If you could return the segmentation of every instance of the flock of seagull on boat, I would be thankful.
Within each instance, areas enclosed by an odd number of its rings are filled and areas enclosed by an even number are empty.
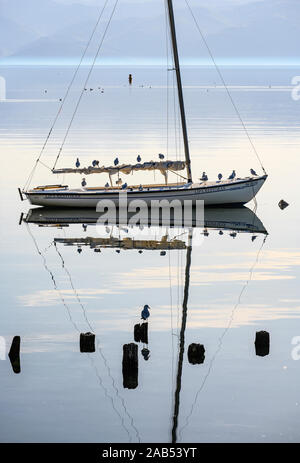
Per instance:
[[[122,184],[122,180],[118,179],[116,182],[117,185],[121,185],[121,189],[125,190],[128,186],[128,184],[126,183]],[[208,181],[208,176],[205,171],[204,173],[203,171],[201,178],[198,179],[202,182],[204,182]],[[228,180],[234,180],[236,177],[236,172],[234,169],[230,175],[229,174]],[[92,162],[92,166],[95,167],[99,167],[99,160],[93,160]],[[250,172],[252,176],[256,176],[258,175],[255,170],[251,167]],[[114,166],[118,166],[119,164],[119,159],[117,156],[114,160]],[[80,161],[78,157],[75,164],[76,168],[80,168]],[[84,177],[81,183],[82,187],[84,187],[87,185],[86,180]],[[218,182],[221,182],[223,176],[220,172],[218,175]],[[158,156],[160,160],[162,160],[166,157],[161,153],[159,153]],[[140,155],[138,155],[137,158],[137,162],[140,163],[142,159]],[[109,188],[110,187],[109,183],[105,183],[105,188]],[[143,189],[142,185],[140,185],[139,190],[140,191],[144,190]]]
[[[99,160],[93,160],[92,162],[92,166],[95,167],[99,167]],[[76,162],[75,164],[76,168],[79,168],[81,164],[79,159],[77,156]],[[114,166],[120,165],[119,164],[119,160],[117,156],[114,160]],[[158,156],[160,160],[163,160],[165,158],[164,154],[160,153],[159,152]],[[137,157],[137,161],[139,164],[142,160],[141,156],[139,154]]]
[[[229,174],[228,180],[234,180],[236,177],[236,172],[234,169],[230,175]],[[208,177],[206,173],[207,172],[203,172],[202,177],[199,179],[202,181],[208,181]],[[257,176],[257,174],[254,169],[253,170],[251,167],[250,172],[252,176]],[[223,176],[220,172],[218,175],[218,180],[221,181],[223,177]]]

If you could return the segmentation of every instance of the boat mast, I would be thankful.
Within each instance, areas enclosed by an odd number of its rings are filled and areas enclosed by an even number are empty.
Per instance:
[[[181,121],[182,128],[185,153],[188,182],[192,182],[191,163],[190,159],[188,139],[185,112],[183,96],[181,76],[179,59],[178,52],[176,33],[174,16],[173,5],[172,0],[167,0],[170,28],[172,42],[174,61],[175,68],[177,81],[178,95],[180,107]]]
[[[183,360],[185,344],[185,333],[187,317],[187,312],[188,308],[187,306],[189,293],[190,273],[191,263],[192,243],[192,239],[193,229],[189,229],[187,252],[186,259],[185,278],[184,295],[182,307],[183,308],[182,315],[182,319],[180,335],[180,341],[178,363],[177,375],[176,382],[175,399],[173,419],[172,434],[172,443],[177,443],[177,436],[178,420],[180,404],[180,397],[182,378]]]

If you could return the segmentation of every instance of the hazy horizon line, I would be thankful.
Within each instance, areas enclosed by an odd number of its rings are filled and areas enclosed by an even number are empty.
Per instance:
[[[296,66],[300,65],[300,58],[272,58],[266,57],[262,58],[252,57],[247,58],[216,58],[215,60],[218,66],[289,66]],[[0,66],[20,66],[24,65],[31,66],[77,66],[81,59],[60,57],[47,58],[29,57],[25,58],[13,57],[4,57],[0,59]],[[143,59],[127,57],[129,58],[101,58],[95,65],[96,67],[107,66],[128,66],[143,67],[150,66],[169,68],[164,60],[159,58]],[[211,60],[203,58],[203,59],[184,58],[180,61],[182,66],[202,66],[215,67]],[[88,58],[81,63],[81,66],[91,66],[93,60]]]

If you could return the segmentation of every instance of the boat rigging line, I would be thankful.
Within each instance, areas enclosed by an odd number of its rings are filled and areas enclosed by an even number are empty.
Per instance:
[[[110,0],[106,0],[99,14],[98,18],[91,34],[78,64],[75,70],[71,80],[68,86],[65,94],[60,105],[56,115],[54,119],[48,134],[43,145],[33,168],[29,175],[29,176],[23,188],[23,191],[28,188],[31,182],[38,163],[40,163],[51,170],[51,169],[40,161],[57,121],[66,101],[79,70],[88,50],[89,47],[94,37],[102,17],[109,1]]]
[[[238,296],[238,299],[231,312],[228,323],[219,339],[219,343],[215,352],[211,359],[207,372],[195,396],[194,401],[191,407],[190,413],[187,415],[185,423],[179,430],[179,442],[181,439],[183,430],[188,426],[190,419],[192,415],[200,393],[203,389],[210,374],[215,360],[222,348],[224,338],[231,327],[236,311],[240,305],[242,296],[246,289],[252,279],[254,269],[257,264],[259,257],[267,239],[268,235],[267,234],[264,238],[262,243],[257,252],[255,261],[250,269],[248,278],[245,282]]]
[[[184,0],[190,12],[195,23],[197,29],[208,52],[216,70],[220,78],[229,98],[238,117],[246,135],[249,141],[255,155],[265,175],[268,175],[263,165],[259,155],[252,140],[244,122],[238,109],[231,94],[220,69],[204,36],[198,22],[190,5],[188,0]]]
[[[75,321],[73,320],[70,308],[66,302],[59,288],[53,273],[48,267],[46,258],[41,251],[28,223],[24,223],[28,232],[40,257],[42,258],[44,267],[51,277],[55,291],[57,292],[62,303],[67,311],[70,321],[77,332],[80,334],[81,331]],[[106,367],[108,375],[110,378],[117,397],[121,403],[125,413],[129,419],[130,423],[136,434],[139,443],[141,441],[139,432],[134,423],[133,418],[129,413],[126,407],[124,400],[120,395],[114,379],[111,373],[110,368],[100,346],[98,343],[97,349]],[[103,389],[106,397],[110,399],[113,409],[120,418],[122,426],[128,435],[131,442],[131,435],[125,424],[125,421],[117,409],[115,403],[113,396],[110,395],[105,387],[93,360],[89,355],[90,360],[94,367],[95,373],[99,380],[99,383]],[[74,293],[84,313],[84,317],[88,326],[94,332],[95,332],[87,318],[86,312],[82,304],[78,294],[74,287],[71,275],[67,269],[63,258],[57,248],[56,243],[54,243],[56,252],[58,253],[62,263],[62,267],[68,275]]]
[[[113,387],[115,391],[116,395],[122,404],[125,414],[128,418],[136,434],[138,441],[141,442],[141,438],[140,437],[139,432],[134,423],[133,418],[129,413],[126,407],[124,400],[120,394],[113,377],[111,374],[110,368],[100,346],[98,345],[98,351],[107,369],[108,375],[112,382]],[[85,308],[82,302],[74,285],[70,271],[68,270],[64,259],[62,255],[59,251],[57,247],[57,243],[54,242],[55,251],[56,251],[62,263],[62,267],[68,276],[70,283],[71,287],[78,302],[82,309],[85,320],[88,326],[91,330],[91,332],[95,333],[95,330],[89,321],[87,317],[87,313]],[[124,418],[122,418],[117,410],[115,410],[122,420],[122,423],[124,423]],[[107,397],[109,397],[113,404],[113,398],[106,394]],[[99,381],[102,381],[98,374],[96,373],[98,377]],[[128,434],[128,430],[124,424],[124,430],[125,428]],[[130,439],[131,441],[131,437],[129,434]]]
[[[113,8],[106,26],[101,39],[92,63],[91,65],[83,86],[81,92],[74,110],[69,124],[62,143],[55,161],[52,170],[54,170],[57,164],[59,158],[64,146],[73,122],[83,96],[86,87],[100,52],[105,38],[110,25],[117,6],[119,1],[120,0],[116,0],[114,4]]]

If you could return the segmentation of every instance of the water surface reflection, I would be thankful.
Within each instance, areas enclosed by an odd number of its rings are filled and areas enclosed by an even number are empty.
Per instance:
[[[182,293],[177,302],[181,299],[181,320],[178,325],[177,349],[173,349],[173,368],[177,371],[174,377],[173,392],[173,407],[170,440],[175,444],[178,440],[178,427],[180,411],[184,361],[199,367],[205,362],[205,346],[196,342],[190,343],[187,350],[185,343],[188,312],[193,240],[193,234],[199,233],[207,238],[212,230],[220,240],[225,232],[234,239],[239,233],[250,234],[252,243],[259,235],[264,236],[259,252],[265,241],[267,232],[261,221],[253,211],[245,207],[238,208],[205,208],[204,223],[191,222],[190,227],[182,228],[172,221],[169,228],[162,225],[153,226],[149,225],[145,227],[149,236],[138,237],[145,226],[130,226],[130,215],[127,224],[115,223],[97,224],[100,214],[92,210],[38,208],[29,210],[27,214],[21,216],[20,224],[23,220],[27,227],[37,252],[42,259],[43,265],[50,277],[54,288],[67,312],[74,329],[79,332],[79,328],[73,318],[71,307],[59,288],[55,276],[48,263],[46,255],[39,245],[33,229],[28,227],[34,225],[47,229],[51,228],[54,236],[45,250],[53,246],[58,256],[74,295],[82,310],[83,317],[92,332],[80,333],[80,353],[101,353],[115,389],[116,394],[119,398],[121,384],[111,376],[108,359],[104,359],[104,355],[100,346],[101,342],[98,337],[96,350],[95,348],[95,335],[97,330],[93,328],[93,324],[72,278],[72,268],[67,267],[63,254],[65,248],[75,247],[79,255],[86,246],[99,254],[104,250],[126,252],[126,258],[130,259],[130,252],[160,252],[159,256],[165,256],[167,252],[185,252],[185,259],[177,266],[184,265],[184,276],[182,283]],[[136,390],[139,386],[143,392],[143,384],[140,384],[139,376],[143,376],[140,370],[146,367],[139,363],[139,358],[148,361],[150,356],[148,329],[151,333],[151,318],[148,305],[145,305],[141,313],[141,322],[133,326],[128,336],[128,343],[122,345],[118,338],[111,341],[123,350],[122,363],[123,389]],[[242,295],[251,278],[254,267],[258,260],[258,253],[250,271],[249,278],[241,290],[237,303],[233,309],[227,326],[219,339],[219,344],[211,359],[208,371],[197,395],[205,383],[217,355],[221,349],[224,336],[228,330]],[[69,232],[70,236],[55,237],[56,230],[73,229],[77,224],[82,226]],[[256,355],[267,355],[258,352],[264,347],[256,340]],[[105,394],[112,402],[114,410],[114,402],[110,391],[105,390]],[[96,369],[101,386],[103,386],[102,380]],[[125,401],[121,400],[127,415]]]

